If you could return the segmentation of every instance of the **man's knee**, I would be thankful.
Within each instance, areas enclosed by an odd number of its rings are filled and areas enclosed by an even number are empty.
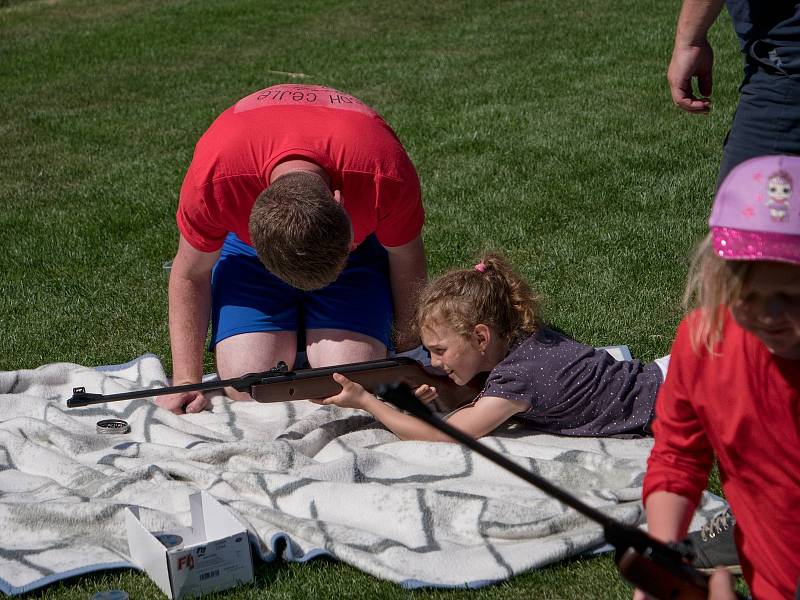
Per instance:
[[[286,363],[288,368],[293,368],[296,354],[297,336],[295,331],[282,331],[280,332],[255,332],[236,335],[223,339],[215,345],[215,353],[217,373],[221,379],[231,379],[250,373],[264,372],[274,368],[282,361]],[[230,388],[226,388],[226,394],[233,399],[250,399],[249,394],[238,392]]]
[[[371,336],[351,331],[336,329],[313,329],[306,332],[307,345],[306,349],[309,363],[313,367],[318,367],[382,359],[387,357],[387,347],[383,342]]]

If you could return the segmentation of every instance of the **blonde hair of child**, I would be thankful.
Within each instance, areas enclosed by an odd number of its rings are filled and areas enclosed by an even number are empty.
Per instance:
[[[723,322],[729,306],[741,297],[743,286],[750,272],[752,263],[748,261],[724,260],[717,255],[713,249],[711,233],[698,246],[693,258],[684,295],[684,306],[686,310],[699,309],[699,314],[691,330],[691,345],[696,352],[701,347],[713,354],[715,344],[719,342],[722,336]]]
[[[469,337],[477,324],[486,324],[509,345],[534,332],[540,327],[540,298],[532,290],[525,280],[513,270],[506,259],[498,252],[486,252],[475,267],[451,271],[431,281],[421,292],[416,313],[416,322],[419,329],[432,322],[448,324],[462,337]]]

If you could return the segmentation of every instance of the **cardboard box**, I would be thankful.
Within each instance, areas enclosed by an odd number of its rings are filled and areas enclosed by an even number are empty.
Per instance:
[[[125,516],[129,550],[132,561],[145,571],[168,597],[175,600],[180,598],[197,596],[230,588],[239,584],[253,581],[253,568],[250,547],[246,528],[224,507],[206,492],[201,491],[190,496],[191,527],[184,527],[166,532],[149,532],[139,520],[138,508],[127,508]]]

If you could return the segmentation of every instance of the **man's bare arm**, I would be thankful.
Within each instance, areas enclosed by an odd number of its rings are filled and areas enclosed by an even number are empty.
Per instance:
[[[713,82],[713,51],[707,39],[707,33],[718,16],[725,0],[684,0],[678,20],[673,51],[667,76],[674,105],[688,112],[700,114],[707,113],[710,109],[710,99]],[[697,79],[700,98],[693,95],[692,80]]]
[[[169,283],[169,326],[173,366],[173,383],[177,385],[200,382],[203,374],[203,355],[211,304],[211,271],[219,255],[219,251],[211,253],[202,252],[193,247],[181,235],[177,253],[172,264]],[[200,392],[189,394],[162,397],[156,401],[159,405],[175,412],[194,412],[205,407],[206,403]]]
[[[418,337],[414,332],[414,313],[418,296],[421,289],[427,281],[427,265],[422,237],[419,236],[413,240],[401,246],[386,248],[389,258],[390,280],[394,305],[395,341],[395,350],[399,352],[411,349],[420,343]]]

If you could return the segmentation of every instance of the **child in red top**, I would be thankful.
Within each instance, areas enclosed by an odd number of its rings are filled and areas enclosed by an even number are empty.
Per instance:
[[[800,209],[800,201],[788,189],[786,214],[777,219],[769,205],[770,183],[777,175],[785,182],[800,182],[800,157],[773,156],[751,159],[737,166],[719,187],[710,221],[711,232],[699,251],[687,289],[687,299],[694,298],[698,307],[681,322],[672,350],[669,373],[656,401],[655,445],[650,456],[643,494],[650,533],[663,541],[682,539],[716,456],[719,467],[723,490],[736,517],[736,542],[745,578],[755,599],[793,599],[800,579],[800,521],[797,516],[800,505]]]

